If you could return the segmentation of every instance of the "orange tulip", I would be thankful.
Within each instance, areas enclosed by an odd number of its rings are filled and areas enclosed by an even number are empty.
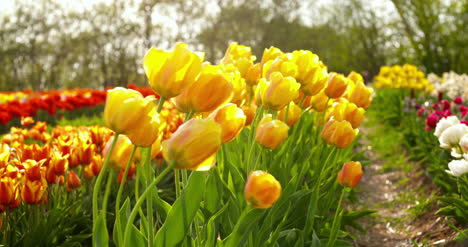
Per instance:
[[[219,124],[222,128],[222,142],[225,143],[229,142],[235,138],[240,133],[244,126],[246,121],[246,117],[243,111],[234,104],[230,103],[216,110],[210,114],[208,118],[213,120]]]
[[[42,178],[42,174],[45,168],[43,165],[44,164],[46,160],[45,159],[38,161],[37,161],[29,159],[22,163],[26,170],[26,178],[32,181],[39,180]]]
[[[338,183],[343,186],[352,188],[356,186],[360,181],[362,177],[363,173],[361,163],[359,162],[350,161],[345,163],[344,164],[342,168],[338,173],[337,175]]]
[[[322,112],[326,110],[328,106],[326,102],[330,103],[329,100],[323,89],[322,91],[321,91],[317,94],[313,96],[312,95],[308,101],[311,107],[318,112]],[[307,101],[308,100],[304,101],[307,102]]]
[[[81,181],[77,174],[76,175],[75,171],[68,171],[67,176],[67,191],[69,192],[73,190],[75,188],[79,187],[81,185]]]
[[[32,181],[28,179],[26,179],[22,190],[22,197],[24,202],[28,204],[37,204],[41,202],[44,198],[45,189],[47,188],[47,184],[45,180],[38,180]]]
[[[253,104],[249,105],[245,105],[241,107],[246,117],[246,121],[245,124],[246,126],[251,124],[255,116],[257,107]]]
[[[351,125],[348,121],[342,120],[344,121],[338,121],[331,118],[325,125],[321,133],[321,137],[326,143],[330,145],[334,145],[340,148],[345,148],[352,144],[358,133],[358,130],[353,129]]]
[[[143,63],[145,72],[148,78],[149,83],[156,94],[167,99],[177,96],[185,90],[189,85],[193,83],[199,74],[202,68],[203,55],[200,56],[188,49],[186,44],[180,43],[177,44],[172,52],[168,52],[152,47],[145,56]]]
[[[328,97],[333,98],[338,98],[342,96],[346,90],[349,83],[348,81],[349,79],[345,77],[341,74],[339,74],[332,72],[329,77],[327,86],[325,89],[325,93]]]
[[[167,140],[162,143],[163,149],[163,155],[167,162],[174,161],[176,169],[201,170],[209,170],[215,163],[216,153],[222,144],[221,137],[222,130],[221,126],[211,119],[191,119],[179,127],[175,133]]]
[[[261,68],[259,62],[248,67],[244,75],[243,75],[245,79],[247,84],[251,86],[258,84],[258,82],[261,76]]]
[[[288,136],[288,132],[289,128],[285,123],[279,120],[273,120],[271,114],[267,114],[260,122],[256,130],[256,139],[258,143],[268,149],[273,150],[277,148]]]
[[[4,177],[0,179],[0,205],[4,205],[6,206],[13,202],[14,200],[14,196],[16,189],[17,184],[16,184],[15,180],[12,179],[8,177]]]
[[[250,206],[254,208],[258,208],[262,209],[269,208],[279,199],[282,190],[281,185],[272,175],[266,172],[259,170],[250,173],[247,180],[244,190],[244,196],[247,202]]]

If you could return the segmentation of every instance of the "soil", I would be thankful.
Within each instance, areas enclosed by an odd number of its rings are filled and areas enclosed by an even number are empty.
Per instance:
[[[364,174],[360,184],[360,189],[357,194],[358,200],[354,207],[377,210],[373,217],[367,217],[359,223],[366,229],[366,233],[353,232],[357,237],[354,241],[354,247],[395,247],[418,246],[442,246],[457,247],[468,246],[468,242],[462,243],[452,241],[458,233],[445,222],[449,220],[456,225],[454,221],[443,216],[433,214],[439,209],[436,200],[430,200],[439,194],[438,189],[427,177],[419,164],[414,163],[414,169],[408,173],[401,170],[383,171],[383,161],[379,159],[379,155],[372,150],[366,137],[367,133],[373,129],[359,128],[364,134],[360,140],[361,147],[365,149],[365,154],[370,160],[369,165],[364,167]],[[420,202],[421,198],[427,202]]]

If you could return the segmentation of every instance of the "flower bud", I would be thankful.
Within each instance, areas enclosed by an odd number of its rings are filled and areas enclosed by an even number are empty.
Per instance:
[[[255,104],[250,104],[252,105],[245,105],[241,107],[246,117],[245,127],[251,124],[255,116],[257,107],[256,108]]]
[[[188,86],[195,81],[202,68],[203,54],[202,56],[190,51],[185,43],[178,43],[172,52],[168,52],[152,47],[145,56],[143,63],[145,72],[148,78],[150,84],[155,93],[167,99],[179,95]]]
[[[80,179],[75,172],[76,171],[68,171],[67,174],[67,191],[69,192],[73,190],[75,188],[79,187],[81,185],[81,181]]]
[[[363,174],[362,167],[360,162],[349,161],[349,162],[344,163],[343,167],[342,168],[338,173],[337,175],[338,183],[343,186],[352,188],[356,186],[359,182],[361,179]]]
[[[299,96],[299,92],[300,84],[296,82],[293,77],[283,77],[281,73],[276,72],[271,75],[268,87],[266,88],[265,93],[262,99],[264,104],[267,109],[272,109],[277,111],[283,108],[293,100]]]
[[[370,105],[372,101],[372,95],[373,89],[371,88],[367,88],[362,81],[358,81],[354,83],[350,83],[348,86],[348,89],[346,94],[346,98],[351,102],[352,102],[358,106],[367,109]]]
[[[221,136],[222,130],[221,126],[211,119],[192,119],[181,125],[173,134],[170,139],[167,140],[162,143],[163,149],[163,155],[167,162],[175,161],[175,169],[201,170],[209,170],[215,163],[216,152],[217,152],[221,145]]]
[[[225,143],[229,142],[235,138],[240,133],[244,126],[246,121],[246,117],[243,111],[234,104],[231,103],[226,105],[219,108],[210,114],[208,118],[213,120],[221,125],[222,131],[222,142]]]
[[[119,135],[113,151],[109,159],[109,167],[119,169],[125,169],[127,163],[131,155],[131,154],[133,147],[131,140],[126,136],[124,135]],[[109,152],[113,141],[114,136],[113,138],[109,139],[109,140],[102,152],[102,156],[106,158]]]
[[[21,190],[22,194],[22,198],[25,203],[30,204],[39,204],[44,198],[45,189],[47,188],[47,182],[44,180],[36,180],[32,181],[28,179],[26,179],[24,183],[23,189]]]
[[[256,139],[258,143],[268,149],[273,150],[277,148],[288,136],[288,132],[289,128],[285,123],[279,120],[273,120],[271,114],[267,114],[259,123],[256,130]]]
[[[339,74],[332,72],[329,77],[327,86],[325,89],[325,93],[328,97],[333,98],[338,98],[342,96],[346,90],[349,83],[348,82],[349,79],[345,77],[341,74]]]
[[[357,107],[354,103],[348,102],[345,99],[345,102],[341,103],[335,103],[331,109],[327,114],[327,119],[331,118],[332,116],[335,120],[340,121],[345,120],[351,123],[352,127],[354,128],[358,128],[363,121],[364,119],[365,110],[363,108]]]
[[[104,120],[106,127],[107,127],[120,134],[128,134],[136,129],[140,127],[141,120],[142,116],[147,116],[155,107],[154,100],[155,100],[154,96],[149,96],[145,98],[138,92],[133,90],[119,87],[108,90],[104,114]]]
[[[468,173],[468,161],[464,159],[460,160],[453,160],[448,164],[449,170],[446,170],[446,172],[453,176],[458,177],[466,173]]]
[[[322,130],[321,135],[322,138],[327,144],[336,146],[340,148],[345,148],[352,144],[358,133],[358,130],[353,129],[351,125],[348,121],[342,120],[344,121],[339,121],[332,119],[327,122]]]
[[[262,209],[269,208],[278,200],[281,194],[281,184],[270,174],[261,170],[257,170],[250,173],[247,180],[244,190],[244,196],[247,202],[250,206],[254,208],[258,208]]]
[[[233,86],[230,80],[232,79],[230,76],[223,72],[220,66],[207,65],[203,69],[198,79],[179,95],[175,99],[175,104],[180,111],[186,113],[191,111],[200,112],[209,112],[214,110],[218,107],[230,101],[233,94]]]

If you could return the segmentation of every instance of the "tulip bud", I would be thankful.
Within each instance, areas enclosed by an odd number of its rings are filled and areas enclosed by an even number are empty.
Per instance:
[[[132,143],[128,137],[124,135],[119,135],[113,151],[110,156],[109,161],[109,167],[119,169],[125,169],[127,163],[130,157],[133,147]],[[103,157],[107,157],[109,151],[113,141],[113,138],[111,138],[106,145],[103,151],[102,150],[102,155]]]
[[[349,84],[347,92],[346,97],[350,102],[352,102],[358,106],[366,109],[369,107],[372,101],[372,95],[373,89],[371,88],[367,88],[362,81],[357,81],[357,82]]]
[[[0,205],[9,205],[14,199],[14,194],[16,190],[17,185],[15,182],[15,180],[8,177],[2,177],[4,178],[0,178]]]
[[[75,188],[79,187],[81,185],[81,181],[80,179],[75,172],[76,171],[68,171],[67,176],[67,191],[69,192],[73,190]]]
[[[342,96],[346,90],[349,83],[348,81],[349,79],[345,77],[341,74],[339,74],[332,72],[329,77],[327,86],[325,89],[325,93],[328,97],[333,98],[338,98]]]
[[[245,105],[241,107],[246,117],[245,127],[251,124],[255,116],[257,107],[253,104],[249,105]]]
[[[244,191],[244,196],[247,202],[250,206],[254,208],[258,208],[262,209],[269,208],[278,200],[281,194],[281,184],[270,174],[261,170],[257,170],[250,173],[245,186]]]
[[[352,127],[357,129],[364,119],[365,110],[363,108],[357,107],[354,103],[348,102],[345,99],[345,102],[341,103],[335,103],[333,107],[331,109],[327,114],[327,119],[331,118],[332,116],[335,120],[340,121],[345,120],[351,123]]]
[[[222,130],[221,126],[211,119],[191,119],[179,127],[175,133],[167,140],[162,143],[163,149],[163,155],[167,162],[175,161],[175,169],[202,170],[209,170],[215,163],[216,152],[217,152],[221,145],[221,136]]]
[[[324,89],[317,94],[313,96],[312,95],[308,101],[309,102],[311,107],[318,112],[324,112],[327,108],[328,107],[327,103],[329,103],[329,99],[325,93],[324,94]]]
[[[338,121],[331,118],[325,125],[321,133],[321,137],[326,143],[330,145],[334,145],[340,148],[345,148],[352,144],[358,133],[358,130],[353,129],[351,125],[348,121],[342,120],[344,121]]]
[[[136,129],[140,128],[141,120],[143,116],[147,116],[150,112],[154,110],[155,106],[154,102],[155,100],[154,96],[149,96],[145,98],[138,92],[133,90],[118,87],[108,91],[104,112],[104,121],[106,126],[119,134],[129,134]]]
[[[285,107],[288,104],[299,96],[299,92],[300,84],[296,82],[293,77],[283,77],[281,73],[276,72],[271,75],[268,87],[266,89],[264,95],[262,99],[264,104],[267,109],[272,109],[278,111]]]
[[[256,85],[258,82],[261,76],[261,68],[259,63],[255,63],[257,64],[254,64],[248,68],[244,76],[245,79],[247,84],[251,86]]]
[[[464,159],[460,159],[462,160],[453,160],[448,164],[449,170],[445,170],[447,173],[453,176],[458,177],[464,174],[468,173],[468,161]]]
[[[184,90],[180,95],[175,98],[175,104],[180,111],[186,113],[191,111],[200,112],[209,112],[214,110],[218,107],[230,101],[233,93],[233,87],[230,76],[223,72],[220,66],[207,65],[203,69],[198,79]]]
[[[37,204],[41,202],[43,200],[44,196],[45,190],[47,187],[47,183],[43,180],[38,180],[32,181],[28,179],[26,179],[22,191],[22,198],[25,203],[30,204]]]
[[[216,110],[210,114],[208,118],[213,120],[219,124],[222,128],[222,142],[225,143],[229,142],[235,138],[240,133],[244,126],[246,121],[246,117],[243,111],[234,104],[230,103]]]
[[[185,90],[187,86],[193,83],[200,72],[202,68],[203,55],[201,56],[189,50],[186,44],[178,43],[172,52],[168,52],[152,47],[145,56],[143,63],[145,72],[148,78],[150,84],[155,93],[167,99],[177,96]]]
[[[344,164],[342,168],[338,173],[337,175],[338,183],[343,186],[352,188],[359,184],[363,174],[362,167],[360,162],[349,161],[349,162],[344,163]]]
[[[358,73],[354,71],[352,71],[348,74],[347,78],[351,79],[354,83],[356,83],[360,81],[360,82],[364,82],[364,79],[361,74]]]
[[[291,102],[288,107],[283,108],[278,114],[278,119],[284,122],[289,126],[291,126],[298,122],[302,114],[302,109],[293,102]],[[287,121],[285,121],[286,119],[286,111],[287,113]]]
[[[273,120],[271,114],[267,114],[260,122],[256,130],[256,139],[258,143],[268,149],[273,150],[277,148],[288,136],[288,132],[289,128],[285,123],[279,120]]]

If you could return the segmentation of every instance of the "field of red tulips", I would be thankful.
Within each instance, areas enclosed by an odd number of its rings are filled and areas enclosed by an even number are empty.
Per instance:
[[[298,50],[288,53],[274,47],[266,49],[260,59],[253,56],[250,47],[232,43],[219,64],[208,64],[201,53],[196,53],[180,42],[170,52],[151,47],[144,58],[143,65],[149,85],[108,88],[104,90],[81,89],[35,92],[1,92],[0,97],[0,124],[9,127],[0,138],[0,246],[343,246],[351,246],[369,230],[360,225],[371,217],[381,217],[373,207],[353,207],[362,191],[360,183],[374,178],[365,175],[370,160],[364,152],[367,132],[358,130],[367,122],[393,129],[403,142],[394,144],[404,149],[409,161],[422,163],[423,171],[440,192],[434,202],[440,208],[435,214],[444,216],[460,242],[466,241],[468,234],[468,136],[466,94],[462,93],[453,98],[414,65],[383,66],[371,86],[366,85],[362,76],[352,71],[346,75],[330,71],[317,55],[307,50]],[[93,115],[72,124],[41,121],[38,111],[43,111],[55,119],[66,113],[68,117],[82,115],[81,108],[92,108]],[[398,138],[382,131],[381,138]]]

